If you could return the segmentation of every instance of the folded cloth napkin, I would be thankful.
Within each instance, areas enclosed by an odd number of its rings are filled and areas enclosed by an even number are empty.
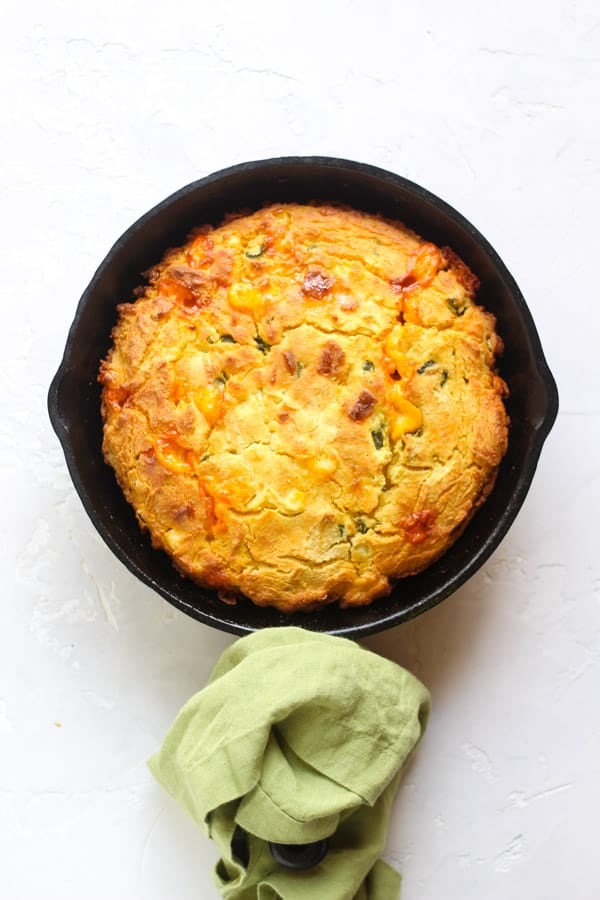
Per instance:
[[[182,708],[159,751],[148,763],[155,777],[217,844],[222,856],[214,872],[223,899],[244,900],[394,900],[400,893],[400,876],[378,857],[384,846],[390,812],[402,768],[425,728],[429,710],[429,693],[408,671],[348,640],[294,628],[265,629],[237,641],[222,654],[207,685]],[[305,871],[292,871],[275,862],[268,842],[292,845],[312,843],[329,837],[329,850],[319,865]]]

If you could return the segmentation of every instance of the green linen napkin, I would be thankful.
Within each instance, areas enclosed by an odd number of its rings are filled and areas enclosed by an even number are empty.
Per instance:
[[[178,715],[159,752],[148,762],[153,775],[216,843],[222,856],[216,867],[215,878],[222,897],[234,900],[391,900],[400,896],[400,876],[379,858],[385,842],[387,826],[402,767],[424,731],[429,711],[429,693],[408,671],[346,639],[311,632],[297,628],[265,629],[237,641],[222,654],[206,687],[189,700]],[[298,873],[281,867],[273,860],[267,842],[290,844],[310,843],[329,837],[329,850],[323,861],[312,869]]]

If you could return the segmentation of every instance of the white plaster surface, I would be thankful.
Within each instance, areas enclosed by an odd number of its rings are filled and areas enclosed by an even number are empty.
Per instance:
[[[595,0],[506,0],[502,4],[425,2],[204,2],[3,0],[0,35],[0,210],[2,237],[0,356],[3,374],[0,423],[1,536],[0,671],[0,897],[10,899],[212,900],[213,848],[151,779],[145,765],[180,705],[203,684],[220,651],[233,640],[177,613],[130,575],[97,537],[69,481],[60,449],[47,421],[45,399],[78,298],[114,239],[147,208],[188,181],[235,162],[283,154],[336,154],[381,165],[423,184],[456,206],[484,232],[514,273],[530,305],[561,394],[561,411],[519,520],[487,566],[451,599],[411,624],[365,642],[411,668],[432,689],[434,707],[429,730],[408,772],[396,804],[386,856],[404,872],[403,900],[596,900],[600,895],[600,446],[598,249],[600,189],[600,15]]]

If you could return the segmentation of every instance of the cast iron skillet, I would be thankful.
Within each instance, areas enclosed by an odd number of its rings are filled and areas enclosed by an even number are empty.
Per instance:
[[[418,185],[386,171],[343,159],[316,157],[291,157],[244,163],[216,173],[182,188],[141,217],[113,246],[81,297],[67,340],[64,357],[49,390],[48,404],[51,422],[61,442],[72,479],[89,516],[103,539],[128,569],[177,608],[211,626],[241,635],[264,627],[295,624],[310,629],[356,638],[403,623],[447,598],[481,566],[499,544],[518,513],[532,481],[541,449],[557,415],[558,401],[556,385],[546,363],[534,323],[518,286],[492,247],[467,220],[447,204]],[[235,606],[224,605],[214,592],[202,589],[178,574],[165,554],[151,548],[101,454],[100,390],[96,380],[99,363],[108,350],[117,304],[130,298],[142,272],[160,260],[166,248],[182,243],[192,228],[205,223],[218,224],[227,213],[272,202],[313,200],[337,202],[403,222],[430,241],[452,247],[481,279],[479,301],[497,316],[497,328],[507,347],[499,370],[511,389],[508,409],[512,422],[508,453],[501,465],[495,489],[459,539],[442,558],[423,573],[397,582],[391,594],[367,607],[341,610],[336,604],[311,613],[286,616],[271,608],[260,608],[243,599]]]

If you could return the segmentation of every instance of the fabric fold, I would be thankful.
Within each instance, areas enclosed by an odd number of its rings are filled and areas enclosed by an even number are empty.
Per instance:
[[[403,766],[424,731],[429,713],[429,693],[408,671],[346,639],[308,632],[297,628],[266,629],[237,641],[222,654],[206,687],[189,700],[175,720],[159,752],[148,763],[155,777],[217,844],[222,856],[214,875],[222,896],[234,900],[308,900],[318,896],[333,900],[391,900],[399,895],[399,876],[379,858],[385,843],[389,817]],[[327,837],[330,850],[319,866],[305,872],[293,872],[276,865],[269,851],[268,842],[295,844],[309,843]]]

